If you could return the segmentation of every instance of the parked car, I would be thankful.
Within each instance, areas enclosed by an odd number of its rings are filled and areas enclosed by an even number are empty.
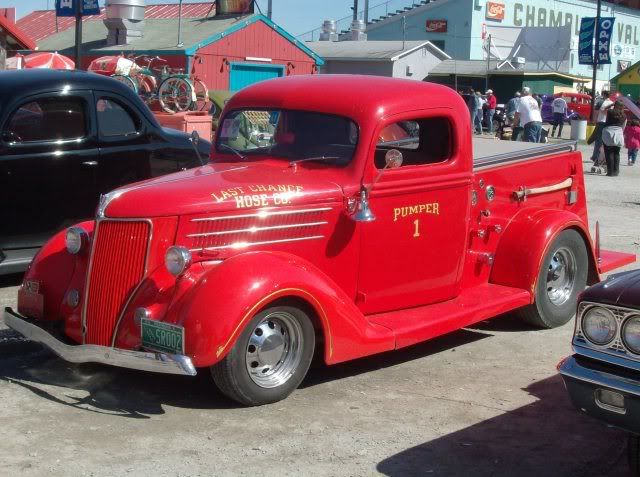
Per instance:
[[[542,96],[543,103],[542,104],[541,113],[543,121],[548,122],[554,122],[552,104],[553,100],[559,97],[563,97],[567,103],[567,111],[565,115],[565,121],[569,121],[573,119],[589,119],[591,110],[591,96],[586,94],[565,92],[549,95]]]
[[[92,72],[40,70],[0,71],[0,212],[3,222],[0,232],[0,274],[24,271],[38,248],[57,232],[80,220],[93,217],[100,195],[125,184],[197,166],[200,162],[188,135],[160,127],[153,115],[135,93],[117,81]],[[203,159],[208,157],[209,143],[203,141],[199,146]]]
[[[515,309],[531,325],[548,328],[564,325],[573,317],[578,293],[609,269],[634,261],[635,255],[593,250],[589,232],[582,159],[574,144],[534,145],[471,138],[467,108],[458,94],[444,86],[425,82],[356,75],[302,75],[261,82],[238,91],[223,109],[211,164],[116,190],[103,197],[95,221],[82,222],[53,237],[34,260],[19,291],[18,310],[4,309],[5,324],[29,338],[41,342],[69,361],[102,363],[156,372],[192,375],[205,368],[225,395],[248,406],[282,400],[300,385],[315,354],[329,365],[412,345]],[[255,118],[270,136],[267,144],[253,142],[245,118]]]
[[[640,269],[614,275],[607,280],[591,287],[582,294],[578,303],[575,329],[572,342],[574,354],[560,362],[559,370],[573,404],[587,415],[629,432],[628,447],[629,462],[634,476],[640,476]]]

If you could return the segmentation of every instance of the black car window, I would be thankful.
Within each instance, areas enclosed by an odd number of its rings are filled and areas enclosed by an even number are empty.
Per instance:
[[[133,118],[129,111],[117,102],[111,99],[101,98],[96,105],[99,134],[104,137],[125,136],[136,134],[138,130],[138,121]]]
[[[86,133],[86,121],[84,100],[77,98],[67,98],[52,97],[42,98],[22,105],[14,112],[3,132],[3,140],[10,142],[30,142],[75,139],[84,137]]]

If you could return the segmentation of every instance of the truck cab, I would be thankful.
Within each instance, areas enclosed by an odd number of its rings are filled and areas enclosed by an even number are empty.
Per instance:
[[[5,309],[5,323],[22,334],[47,345],[65,359],[76,362],[90,361],[158,372],[192,375],[207,368],[217,386],[230,398],[249,406],[282,400],[301,383],[316,352],[329,365],[412,345],[514,309],[535,327],[563,326],[573,315],[578,293],[605,271],[635,260],[633,255],[599,250],[589,236],[581,158],[574,145],[521,144],[479,139],[472,145],[469,112],[459,95],[446,87],[422,82],[371,77],[324,75],[270,80],[241,90],[225,105],[209,165],[116,189],[102,198],[94,221],[83,222],[52,238],[32,263],[19,293],[18,310]]]

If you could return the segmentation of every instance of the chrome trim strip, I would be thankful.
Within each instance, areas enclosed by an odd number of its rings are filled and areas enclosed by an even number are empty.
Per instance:
[[[5,308],[3,315],[4,321],[7,326],[21,334],[28,339],[42,344],[66,361],[74,363],[80,363],[93,362],[131,369],[161,373],[195,376],[196,370],[189,356],[152,352],[147,352],[126,350],[110,347],[94,345],[68,345],[60,341],[41,328],[29,322],[9,308]]]
[[[288,210],[266,209],[258,209],[258,213],[245,214],[229,216],[199,218],[191,219],[191,222],[214,221],[254,217],[263,218],[274,216],[319,212],[332,210],[332,207],[323,207],[319,208],[310,209]]]
[[[277,230],[294,228],[301,227],[310,227],[329,224],[326,220],[321,222],[317,222],[296,224],[291,224],[275,226],[263,227],[252,227],[245,229],[232,230],[215,232],[191,234],[187,234],[187,238],[202,237],[225,235],[239,233],[252,233],[265,231],[272,230]]]
[[[304,237],[298,238],[286,239],[269,241],[257,242],[239,242],[229,245],[210,247],[205,247],[190,249],[191,252],[196,252],[204,250],[238,249],[246,248],[251,246],[283,243],[303,241],[316,239],[320,239],[324,238],[324,235],[318,235],[316,236]]]
[[[577,361],[572,355],[566,359],[562,364],[559,371],[563,378],[569,378],[597,386],[611,389],[640,398],[640,387],[636,381],[613,374],[591,369],[581,365]]]

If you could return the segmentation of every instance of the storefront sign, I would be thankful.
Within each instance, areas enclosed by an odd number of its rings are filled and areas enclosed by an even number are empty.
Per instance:
[[[100,10],[98,0],[60,0],[56,0],[56,15],[59,17],[76,17],[76,4],[80,1],[82,2],[82,16],[93,15],[100,15]]]
[[[505,18],[505,4],[492,2],[486,2],[486,19],[501,21]]]
[[[579,64],[593,64],[593,42],[596,19],[592,17],[584,17],[581,21],[579,36],[578,52],[579,58]]]
[[[427,20],[426,23],[426,31],[429,32],[434,32],[443,33],[447,32],[447,20]]]
[[[626,70],[631,65],[631,61],[625,60],[618,60],[617,65],[617,72],[622,72]]]
[[[241,14],[245,13],[249,14],[254,12],[254,4],[253,0],[216,0],[216,14]]]
[[[610,45],[615,19],[614,17],[601,17],[597,25],[596,32],[596,64],[611,64]]]

